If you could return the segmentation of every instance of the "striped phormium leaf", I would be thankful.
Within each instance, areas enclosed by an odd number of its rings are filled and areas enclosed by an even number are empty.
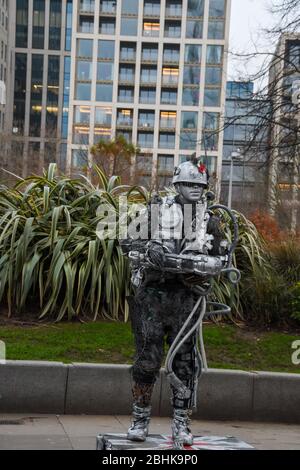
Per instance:
[[[98,223],[101,219],[97,212],[100,203],[108,205],[115,211],[118,221],[119,209],[118,204],[119,196],[129,193],[129,201],[146,199],[148,195],[144,188],[134,188],[119,185],[119,179],[115,177],[108,179],[100,168],[94,168],[100,182],[95,186],[88,180],[70,178],[58,175],[56,165],[51,163],[47,172],[40,176],[32,176],[21,181],[12,189],[2,186],[0,194],[0,301],[7,302],[9,314],[24,312],[34,301],[40,308],[40,318],[49,317],[59,320],[77,317],[96,319],[101,316],[115,320],[128,317],[128,307],[125,299],[130,290],[128,264],[121,251],[118,240],[100,240],[96,233]]]

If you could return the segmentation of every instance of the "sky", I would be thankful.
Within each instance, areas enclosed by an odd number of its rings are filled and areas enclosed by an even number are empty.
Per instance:
[[[245,71],[249,73],[255,73],[260,64],[263,59],[256,59],[245,64],[245,61],[237,60],[234,56],[235,52],[246,53],[255,49],[254,44],[262,50],[270,51],[270,43],[262,32],[263,28],[272,27],[273,21],[272,15],[267,11],[271,0],[232,0],[230,35],[230,41],[229,46],[230,50],[233,54],[229,54],[228,75],[229,80],[242,78]]]

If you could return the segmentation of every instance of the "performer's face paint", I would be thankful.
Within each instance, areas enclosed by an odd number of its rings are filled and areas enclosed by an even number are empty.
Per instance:
[[[177,191],[180,196],[182,203],[186,204],[189,203],[193,203],[198,202],[201,198],[203,194],[204,188],[203,186],[197,183],[178,183],[180,184],[176,184],[176,189]]]

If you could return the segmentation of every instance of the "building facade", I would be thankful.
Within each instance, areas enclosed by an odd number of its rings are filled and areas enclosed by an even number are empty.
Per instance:
[[[226,68],[230,12],[230,0],[76,0],[73,4],[73,21],[70,100],[68,138],[67,168],[71,171],[93,161],[88,149],[102,139],[109,139],[121,134],[140,148],[140,152],[136,159],[136,166],[140,171],[140,184],[163,187],[170,180],[174,167],[194,151],[204,159],[212,173],[220,174],[222,163],[222,133],[215,132],[220,128],[225,100]]]
[[[8,47],[8,32],[9,10],[9,4],[8,0],[0,0],[0,132],[3,140],[4,128],[4,121],[6,109],[7,95],[6,95],[8,72],[8,62],[9,58]]]
[[[7,91],[8,103],[5,124],[6,134],[10,139],[10,144],[7,149],[6,162],[7,167],[24,176],[33,173],[39,172],[51,162],[56,161],[61,168],[65,168],[69,103],[70,69],[72,18],[73,0],[10,0],[9,44],[11,60],[9,85]]]
[[[74,172],[92,163],[91,147],[101,139],[108,140],[121,134],[141,149],[134,162],[139,174],[139,182],[149,186],[163,187],[169,182],[175,166],[195,151],[217,177],[221,174],[222,160],[222,124],[225,103],[227,56],[231,0],[13,0],[9,2],[10,12],[8,47],[11,60],[6,93],[8,104],[5,115],[5,132],[10,143],[6,153],[6,167],[23,176],[40,171],[55,160],[63,171]]]
[[[254,83],[250,82],[235,82],[229,81],[227,84],[224,129],[222,178],[221,191],[221,201],[227,205],[228,198],[231,161],[233,152],[239,151],[241,158],[233,161],[232,196],[232,207],[248,215],[257,210],[266,208],[267,192],[268,157],[268,149],[267,151],[269,132],[268,127],[261,129],[261,112],[265,113],[270,103],[266,102],[262,105],[261,101],[255,100],[254,89]]]
[[[271,214],[277,218],[283,228],[291,228],[294,232],[300,228],[300,180],[299,176],[300,166],[300,137],[299,133],[300,123],[300,34],[283,34],[278,44],[269,72],[269,87],[273,110],[271,133],[271,147],[269,177],[269,206]]]

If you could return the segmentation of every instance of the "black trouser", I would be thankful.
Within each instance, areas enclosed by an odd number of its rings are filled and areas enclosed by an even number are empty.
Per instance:
[[[195,305],[195,298],[191,291],[182,285],[166,285],[155,287],[141,287],[135,297],[130,299],[130,315],[136,348],[135,360],[132,371],[134,386],[133,396],[136,400],[139,393],[145,395],[140,399],[140,403],[147,405],[151,396],[153,385],[157,379],[164,355],[164,340],[166,336],[167,345],[171,345]],[[182,398],[172,385],[172,405],[177,408],[192,408],[192,396],[196,371],[195,332],[180,348],[174,358],[173,369],[175,373],[191,391],[190,399]],[[186,332],[199,317],[196,313]]]

